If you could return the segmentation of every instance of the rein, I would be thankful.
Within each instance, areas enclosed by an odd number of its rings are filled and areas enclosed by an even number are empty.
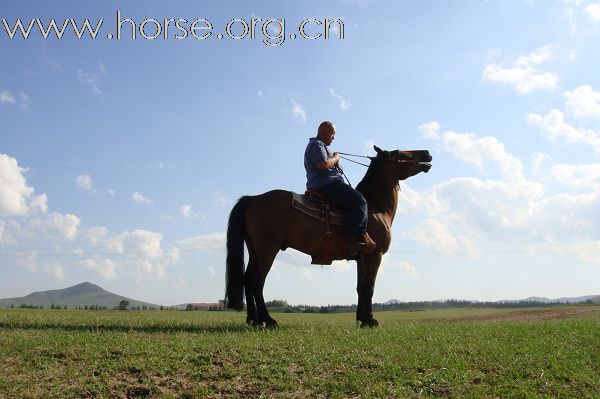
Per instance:
[[[345,155],[355,157],[366,158],[370,158],[367,156],[359,155],[341,152],[338,152],[341,158],[360,165],[367,167],[369,167],[369,165],[356,161],[346,157],[340,155]]]
[[[343,156],[342,155],[365,158],[369,158],[370,157],[360,155],[338,152],[341,158],[360,165],[364,166],[368,168],[370,166],[369,165],[359,162]],[[336,167],[339,172],[345,178],[348,183],[352,188],[352,186],[348,178],[345,174],[341,166],[338,164]]]

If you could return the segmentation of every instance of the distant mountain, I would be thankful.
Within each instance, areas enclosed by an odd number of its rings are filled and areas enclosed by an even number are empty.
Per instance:
[[[402,303],[403,302],[397,299],[391,299],[387,301],[383,304],[386,305],[394,305]]]
[[[160,308],[160,305],[152,304],[135,300],[109,292],[94,284],[85,282],[74,286],[59,290],[52,290],[35,292],[24,297],[0,299],[0,307],[9,307],[13,304],[16,308],[21,305],[28,305],[48,307],[55,305],[66,306],[69,308],[97,305],[111,309],[118,306],[122,300],[129,301],[129,307],[149,307]]]
[[[539,302],[542,303],[578,303],[585,302],[589,300],[594,300],[592,299],[597,298],[600,296],[588,295],[589,296],[571,297],[565,297],[550,299],[552,298],[540,297],[529,297],[519,301]],[[504,302],[520,302],[518,301],[501,301]]]

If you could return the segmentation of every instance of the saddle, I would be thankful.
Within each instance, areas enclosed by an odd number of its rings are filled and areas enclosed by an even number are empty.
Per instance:
[[[320,253],[312,258],[311,264],[331,265],[333,260],[333,234],[331,230],[331,224],[343,226],[345,213],[344,209],[330,202],[326,199],[316,190],[309,189],[302,195],[292,192],[291,207],[296,209],[309,216],[324,222],[325,228],[324,238]]]

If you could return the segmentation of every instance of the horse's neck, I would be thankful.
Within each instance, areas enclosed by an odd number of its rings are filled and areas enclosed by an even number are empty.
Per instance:
[[[367,174],[359,184],[356,189],[362,193],[368,203],[369,213],[382,213],[389,217],[390,224],[393,220],[397,209],[399,185],[394,182],[384,181],[381,179],[377,179],[367,173]]]

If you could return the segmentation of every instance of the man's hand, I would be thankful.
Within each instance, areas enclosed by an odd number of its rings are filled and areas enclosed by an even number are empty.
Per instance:
[[[335,167],[339,162],[340,156],[339,158],[339,153],[335,152],[331,157],[324,161],[323,161],[316,166],[320,170],[330,169]]]

